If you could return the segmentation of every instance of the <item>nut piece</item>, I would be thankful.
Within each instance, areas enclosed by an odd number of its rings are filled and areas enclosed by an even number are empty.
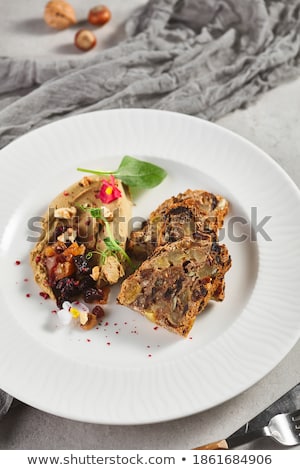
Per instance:
[[[122,265],[116,257],[112,255],[111,255],[106,258],[105,262],[102,267],[102,274],[105,280],[110,284],[116,284],[120,278],[124,276],[125,273]]]
[[[111,16],[111,12],[106,6],[102,5],[98,5],[93,8],[89,11],[88,18],[88,22],[93,25],[100,26],[104,25],[105,24],[110,20]]]
[[[74,42],[76,47],[81,50],[83,51],[87,51],[93,48],[96,44],[96,38],[92,31],[81,29],[76,33]]]
[[[87,176],[85,176],[80,180],[79,185],[85,187],[91,186],[89,185],[92,183],[92,179]]]
[[[100,275],[100,267],[98,266],[94,266],[92,269],[92,273],[90,275],[94,281],[97,281],[99,279]]]
[[[64,0],[51,0],[45,5],[44,16],[44,21],[51,27],[55,29],[60,30],[67,28],[77,22],[75,12],[73,8],[69,3]]]
[[[81,328],[85,330],[89,330],[95,327],[98,323],[98,321],[96,315],[92,313],[88,313],[90,314],[87,314],[87,320],[83,319],[84,323],[81,322],[81,318],[80,320],[80,324]]]
[[[76,207],[72,206],[73,207],[64,207],[55,209],[54,213],[54,217],[56,218],[69,219],[75,216],[77,212],[77,211]]]

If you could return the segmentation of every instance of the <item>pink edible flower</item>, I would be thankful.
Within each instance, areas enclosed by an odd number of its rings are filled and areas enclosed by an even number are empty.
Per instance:
[[[115,182],[115,179],[113,175],[110,175],[110,180],[108,180],[104,179],[102,182],[99,193],[96,197],[98,198],[104,203],[108,204],[122,196],[122,194]]]

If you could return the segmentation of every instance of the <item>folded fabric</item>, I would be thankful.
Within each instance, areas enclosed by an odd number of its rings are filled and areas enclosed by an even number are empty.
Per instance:
[[[17,137],[32,129],[64,116],[96,110],[123,107],[151,108],[173,110],[213,120],[237,108],[248,105],[260,93],[273,87],[283,80],[299,74],[300,24],[299,18],[300,0],[279,1],[275,0],[247,0],[236,2],[232,0],[150,0],[127,25],[128,38],[118,45],[86,59],[68,60],[44,60],[0,58],[0,146],[4,146]]]
[[[90,111],[125,107],[166,109],[214,120],[238,108],[246,106],[254,100],[256,96],[289,78],[299,75],[300,27],[300,0],[242,0],[150,0],[145,7],[141,8],[127,24],[127,38],[118,45],[85,59],[16,59],[0,56],[0,147],[4,147],[14,139],[30,130],[63,117]],[[0,416],[7,412],[12,400],[10,396],[0,391]]]
[[[13,397],[12,397],[6,393],[4,391],[0,390],[0,419],[6,414],[10,407],[12,403],[13,399]]]

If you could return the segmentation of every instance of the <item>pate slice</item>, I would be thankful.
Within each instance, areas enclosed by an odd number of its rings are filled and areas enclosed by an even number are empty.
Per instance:
[[[196,240],[191,237],[185,237],[180,240],[157,248],[148,259],[144,261],[138,269],[122,283],[121,289],[117,299],[118,303],[137,311],[158,325],[182,336],[186,337],[191,329],[198,314],[202,312],[220,287],[224,290],[224,276],[231,265],[231,259],[226,246],[209,240]]]
[[[144,260],[153,252],[156,247],[178,240],[186,236],[190,236],[197,232],[199,237],[212,240],[216,240],[218,236],[218,231],[223,225],[224,219],[228,212],[229,205],[227,200],[221,196],[202,190],[193,190],[189,189],[184,192],[167,199],[152,212],[141,230],[133,231],[130,236],[127,248],[129,254],[137,259]]]

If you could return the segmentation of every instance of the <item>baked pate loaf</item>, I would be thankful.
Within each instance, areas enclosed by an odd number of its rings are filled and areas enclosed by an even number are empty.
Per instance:
[[[198,239],[216,241],[218,237],[218,231],[223,225],[224,219],[228,212],[228,203],[226,199],[218,195],[215,195],[206,191],[188,189],[188,190],[166,200],[155,210],[150,214],[149,218],[140,230],[131,232],[127,247],[129,255],[139,260],[144,260],[153,252],[156,247],[181,239],[186,236],[189,237],[196,233],[198,234]]]
[[[224,296],[224,276],[231,265],[231,259],[226,246],[210,240],[191,237],[185,237],[180,240],[157,247],[154,251],[133,274],[123,281],[117,302],[139,312],[150,320],[158,325],[182,336],[186,337],[190,331],[198,314],[202,312],[212,298]]]

